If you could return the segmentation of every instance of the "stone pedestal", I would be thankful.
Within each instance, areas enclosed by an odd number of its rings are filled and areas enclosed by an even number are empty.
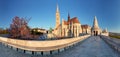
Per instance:
[[[39,52],[35,52],[36,55],[42,55],[42,52],[38,51]]]
[[[24,53],[24,50],[20,49],[18,49],[18,52],[20,52]]]
[[[69,49],[69,46],[68,46],[64,48],[67,49],[65,50]]]
[[[60,48],[62,49],[59,49],[59,53],[60,52],[64,51],[64,48]]]
[[[27,51],[26,49],[25,53],[28,54],[32,54],[32,51]]]
[[[13,47],[12,49],[16,51],[17,51],[17,48]]]
[[[8,45],[4,43],[3,43],[7,48]]]
[[[58,50],[54,50],[53,49],[52,54],[57,54],[58,52]]]
[[[44,50],[43,55],[50,55],[50,51],[45,51]]]
[[[13,47],[9,45],[6,47],[11,48]]]

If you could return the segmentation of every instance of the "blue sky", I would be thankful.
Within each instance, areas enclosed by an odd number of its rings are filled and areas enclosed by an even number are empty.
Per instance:
[[[98,16],[97,17],[99,23],[99,27],[100,25],[101,29],[108,28],[109,31],[116,32],[120,32],[120,15],[119,17],[120,13],[120,0],[0,0],[0,27],[5,28],[9,28],[10,23],[12,22],[12,18],[16,17],[15,16],[31,18],[31,20],[29,22],[29,26],[32,28],[36,27],[48,29],[51,27],[54,28],[55,24],[55,20],[56,4],[60,5],[59,6],[60,14],[61,19],[60,17],[61,21],[62,19],[62,18],[66,20],[67,20],[68,12],[70,13],[70,17],[72,18],[74,17],[78,17],[79,20],[81,24],[89,24],[91,27],[93,23],[94,16]]]

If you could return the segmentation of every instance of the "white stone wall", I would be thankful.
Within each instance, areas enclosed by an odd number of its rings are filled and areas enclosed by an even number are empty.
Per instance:
[[[78,38],[72,38],[57,40],[50,40],[46,41],[48,40],[44,41],[37,41],[25,40],[13,39],[2,37],[0,37],[0,42],[4,43],[10,46],[21,49],[31,51],[44,51],[57,50],[65,47],[68,46],[72,45],[85,39],[91,35],[85,35],[87,36],[82,36]],[[36,47],[38,48],[40,49],[36,49]],[[51,47],[53,48],[48,48]],[[67,45],[66,46],[66,44],[67,44]],[[29,48],[28,49],[28,47],[29,47]]]
[[[107,33],[101,33],[101,35],[108,36],[109,36],[109,35],[108,31]]]
[[[75,31],[73,32],[75,37],[78,37],[81,32],[82,34],[82,31],[81,24],[77,23],[75,23],[73,24],[74,28],[71,28]]]

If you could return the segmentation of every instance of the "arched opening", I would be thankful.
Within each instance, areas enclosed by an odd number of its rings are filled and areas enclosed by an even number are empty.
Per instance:
[[[93,33],[95,37],[95,30]]]
[[[64,29],[64,38],[65,36],[65,27]]]
[[[96,37],[98,35],[98,31],[96,31]]]
[[[98,35],[98,31],[93,31],[93,35],[96,36]]]

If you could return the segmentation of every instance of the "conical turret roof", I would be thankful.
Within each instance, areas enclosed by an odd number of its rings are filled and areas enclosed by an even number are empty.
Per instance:
[[[98,20],[97,22],[97,17],[95,16],[94,18],[93,27],[92,27],[95,31],[95,29],[99,29]]]
[[[59,12],[59,8],[57,3],[57,12]]]

